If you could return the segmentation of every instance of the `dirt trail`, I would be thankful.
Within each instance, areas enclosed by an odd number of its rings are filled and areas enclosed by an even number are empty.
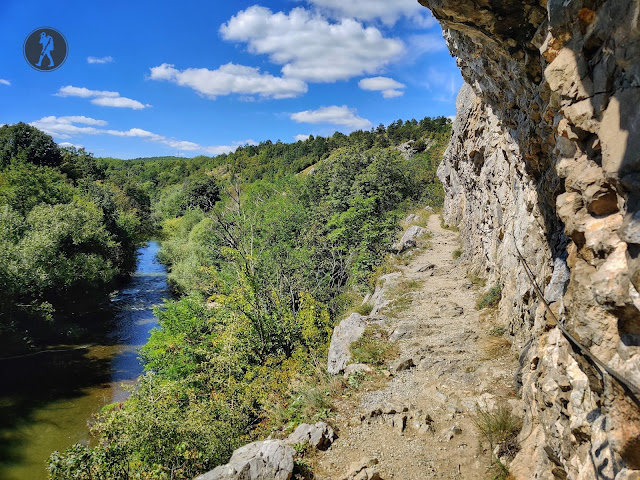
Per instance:
[[[404,279],[421,281],[420,287],[412,294],[411,306],[391,321],[391,328],[399,338],[400,360],[412,359],[417,366],[396,373],[383,389],[359,394],[357,401],[345,400],[340,403],[335,421],[340,437],[328,451],[320,453],[312,462],[317,479],[343,479],[351,463],[366,457],[377,457],[381,479],[487,479],[488,452],[482,453],[478,446],[479,437],[470,418],[477,404],[493,406],[498,401],[506,401],[517,408],[512,378],[518,362],[508,348],[500,355],[487,355],[486,343],[493,320],[491,313],[482,313],[474,309],[479,291],[467,280],[465,265],[453,259],[453,253],[459,246],[457,233],[441,228],[438,215],[431,215],[428,222],[432,247],[415,254],[409,265],[400,268]]]

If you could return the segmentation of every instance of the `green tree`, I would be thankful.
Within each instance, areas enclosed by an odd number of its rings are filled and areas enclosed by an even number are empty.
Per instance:
[[[7,167],[13,158],[22,157],[27,161],[36,165],[55,167],[60,165],[62,158],[60,150],[51,137],[38,129],[22,122],[11,125],[4,125],[0,127],[0,168]]]

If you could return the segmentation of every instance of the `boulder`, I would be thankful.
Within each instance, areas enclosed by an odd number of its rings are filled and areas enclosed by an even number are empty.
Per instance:
[[[338,437],[331,426],[323,422],[318,422],[314,424],[308,424],[304,423],[298,426],[294,432],[288,436],[284,443],[290,444],[308,444],[314,448],[320,450],[327,450]]]
[[[367,326],[372,324],[381,323],[381,319],[369,316],[364,316],[354,313],[340,322],[334,329],[331,339],[328,356],[328,364],[327,369],[330,374],[338,374],[344,371],[351,357],[351,353],[350,348],[352,343],[359,339]]]
[[[413,225],[407,229],[400,240],[393,246],[393,250],[397,253],[401,253],[407,250],[407,249],[416,247],[418,238],[428,232],[428,230],[424,228],[419,226]]]
[[[404,358],[406,359],[402,359],[395,362],[392,367],[392,371],[396,373],[413,368],[415,365],[413,359],[414,358]]]
[[[379,312],[391,302],[391,298],[388,298],[388,292],[395,285],[401,281],[402,275],[400,272],[393,272],[388,274],[383,275],[378,279],[378,283],[372,295],[368,298],[368,302],[373,305],[370,314],[374,315]]]
[[[248,444],[234,451],[232,456],[228,463],[217,467],[213,470],[197,477],[195,480],[290,480],[293,475],[295,450],[284,442],[280,440],[266,440]]]

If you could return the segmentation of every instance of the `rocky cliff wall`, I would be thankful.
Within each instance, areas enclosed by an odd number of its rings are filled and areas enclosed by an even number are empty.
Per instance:
[[[591,360],[563,334],[534,291],[517,250],[523,254],[559,322],[587,350],[631,384],[640,385],[640,137],[640,0],[473,0],[420,0],[440,22],[451,53],[455,55],[467,85],[460,91],[454,133],[439,174],[447,193],[444,214],[448,223],[459,224],[466,257],[474,271],[503,286],[498,316],[508,325],[520,355],[521,368],[516,377],[527,412],[521,439],[522,449],[510,468],[517,478],[640,479],[640,412],[636,395]]]

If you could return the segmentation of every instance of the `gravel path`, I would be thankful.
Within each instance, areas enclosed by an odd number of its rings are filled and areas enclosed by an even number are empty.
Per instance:
[[[432,247],[416,254],[408,265],[401,269],[404,280],[419,280],[421,286],[412,293],[411,305],[393,320],[394,338],[399,337],[400,360],[412,360],[416,367],[396,372],[381,390],[363,392],[354,399],[346,399],[340,402],[335,422],[341,436],[328,451],[321,453],[311,461],[317,479],[344,479],[351,463],[366,457],[378,458],[377,468],[382,479],[422,480],[427,479],[487,479],[488,452],[479,449],[479,438],[471,418],[477,404],[492,407],[499,401],[507,401],[516,411],[520,408],[513,386],[513,376],[518,364],[514,354],[506,347],[501,354],[488,355],[486,345],[493,320],[491,312],[477,312],[475,305],[479,291],[467,280],[465,265],[453,259],[453,253],[459,246],[457,233],[441,228],[438,215],[431,215],[428,222]]]

